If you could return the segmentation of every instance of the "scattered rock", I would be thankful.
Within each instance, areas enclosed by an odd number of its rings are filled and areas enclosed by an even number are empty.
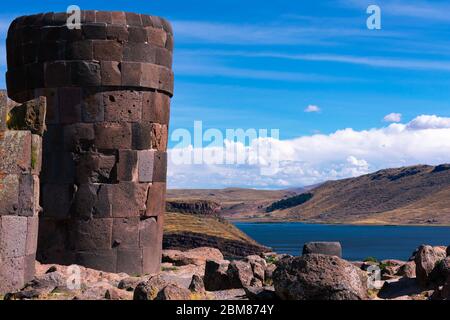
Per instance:
[[[274,264],[269,264],[265,270],[265,282],[267,282],[271,283],[273,279],[273,272],[275,271],[276,267],[276,265]]]
[[[356,267],[362,270],[362,268],[364,264],[364,262],[362,261],[351,261],[350,263],[352,264]]]
[[[431,273],[435,267],[438,262],[442,260],[446,257],[446,252],[443,248],[439,247],[434,247],[423,245],[419,247],[415,257],[416,268],[416,272],[417,280],[420,286],[426,288],[430,285],[430,281],[429,277]]]
[[[157,295],[155,300],[173,300],[177,301],[186,300],[190,300],[191,296],[191,292],[187,289],[176,284],[169,284],[159,291]]]
[[[200,265],[205,265],[207,260],[212,260],[219,261],[224,259],[223,255],[218,249],[206,247],[200,247],[202,248],[197,248],[186,251],[172,250],[163,250],[162,260],[163,264],[164,262],[171,263],[176,266],[193,265],[202,266]]]
[[[397,278],[397,276],[396,274],[399,268],[400,267],[391,266],[387,266],[381,270],[381,280],[390,280],[396,278]]]
[[[404,261],[392,259],[381,260],[381,264],[388,266],[399,267],[405,264],[406,262]]]
[[[227,271],[230,264],[230,262],[226,260],[217,261],[211,260],[207,260],[205,268],[204,283],[206,290],[211,291],[217,291],[231,289],[232,287],[230,283]]]
[[[255,285],[256,287],[256,283],[251,283],[254,277],[252,267],[250,263],[243,261],[232,261],[229,266],[227,272],[230,280],[229,281],[231,286],[230,288],[236,289],[243,288]]]
[[[445,259],[438,261],[429,276],[429,281],[434,287],[438,287],[443,285],[446,283],[447,279],[450,279],[450,257],[446,257]]]
[[[148,276],[147,279],[144,277],[128,277],[126,278],[121,280],[118,285],[118,288],[124,290],[128,291],[133,292],[138,285],[139,284],[146,280],[148,280]]]
[[[189,290],[195,293],[205,293],[205,287],[204,282],[202,277],[196,274],[194,274],[192,278],[191,282],[189,286]]]
[[[12,299],[22,300],[23,299],[35,299],[47,295],[59,287],[65,287],[66,283],[64,276],[58,272],[52,272],[40,276],[36,276],[33,280],[26,284],[24,288],[18,292],[12,293],[8,296]]]
[[[83,290],[81,294],[76,296],[77,300],[131,300],[133,294],[127,291],[119,289],[106,282],[99,282],[99,283],[92,285],[85,290]]]
[[[404,296],[408,296],[420,294],[423,290],[419,286],[415,280],[411,278],[401,278],[399,279],[386,281],[381,289],[378,294],[378,297],[385,299],[393,299],[398,298]]]
[[[249,300],[258,301],[269,301],[278,300],[278,296],[276,295],[275,290],[273,286],[269,287],[246,287],[244,288],[246,295]]]
[[[399,268],[396,274],[398,276],[408,278],[416,278],[416,266],[414,261],[409,261],[407,262]]]
[[[251,267],[252,267],[253,275],[255,279],[254,282],[256,283],[259,282],[255,280],[258,280],[263,284],[265,280],[265,271],[267,268],[267,261],[259,256],[253,255],[243,259],[247,262],[250,263]]]
[[[327,255],[336,256],[340,258],[342,257],[342,248],[340,243],[338,242],[309,242],[304,245],[303,250],[303,255],[312,254],[320,254]]]
[[[286,258],[277,263],[277,268],[273,275],[273,280],[276,293],[282,300],[360,300],[367,299],[367,277],[362,271],[358,269],[350,263],[335,256],[322,255],[316,254],[310,254],[300,257],[290,258]]]
[[[133,300],[154,300],[162,289],[168,285],[167,281],[160,275],[155,275],[146,281],[139,283],[134,291]]]

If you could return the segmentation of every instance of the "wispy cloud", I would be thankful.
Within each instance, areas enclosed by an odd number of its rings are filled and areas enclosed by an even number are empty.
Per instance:
[[[209,50],[195,51],[190,50],[185,52],[195,53],[201,55],[234,56],[249,57],[272,58],[309,61],[326,62],[331,62],[351,64],[362,65],[376,67],[403,69],[425,70],[442,71],[450,72],[450,60],[436,60],[416,59],[394,58],[374,56],[338,55],[340,54],[324,54],[320,53],[314,54],[295,54],[279,52],[261,51],[224,50]]]
[[[304,112],[309,113],[317,113],[321,111],[320,107],[319,107],[315,105],[309,105],[305,108]]]
[[[386,122],[400,122],[402,118],[402,114],[398,113],[391,113],[387,115],[386,115],[383,120]]]
[[[429,20],[439,22],[450,22],[450,15],[447,13],[450,12],[450,4],[446,1],[427,1],[401,0],[383,0],[376,3],[381,7],[383,14],[392,16],[405,17],[421,20]],[[374,4],[372,0],[341,0],[340,3],[346,7],[367,8],[367,5]]]
[[[297,22],[295,24],[283,22],[282,20],[264,25],[254,24],[242,24],[222,23],[203,21],[182,21],[184,20],[173,21],[173,25],[178,42],[245,45],[287,45],[310,44],[328,46],[337,44],[340,39],[345,39],[349,37],[358,37],[363,38],[368,36],[369,32],[368,30],[357,25],[344,25],[337,23],[332,19],[328,19],[328,23],[302,24]],[[405,33],[383,31],[382,33],[372,33],[371,37],[402,37]]]
[[[235,78],[241,79],[264,80],[291,82],[326,82],[347,81],[351,80],[348,78],[306,73],[277,71],[260,69],[252,69],[209,65],[177,65],[174,69],[178,76],[212,77]]]
[[[261,68],[249,68],[232,66],[219,59],[215,59],[214,55],[208,55],[209,51],[206,49],[197,51],[183,50],[178,51],[174,64],[174,71],[177,76],[193,76],[198,77],[221,78],[249,79],[256,80],[264,80],[290,82],[325,82],[350,81],[355,80],[348,77],[342,76],[334,76],[323,74],[273,70]],[[199,60],[199,56],[205,57]]]

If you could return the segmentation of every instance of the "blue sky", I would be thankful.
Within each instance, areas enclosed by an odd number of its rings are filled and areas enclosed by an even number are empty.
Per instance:
[[[3,5],[0,16],[1,72],[5,72],[4,41],[8,24],[14,16],[46,11],[65,11],[68,5],[75,4],[84,9],[133,11],[164,16],[173,23],[176,43],[174,61],[175,81],[175,96],[172,102],[171,131],[180,128],[192,129],[194,120],[202,120],[204,128],[245,128],[279,128],[282,141],[297,141],[300,137],[329,136],[348,127],[357,132],[373,129],[380,130],[390,125],[383,118],[390,113],[401,114],[400,122],[406,126],[420,115],[436,116],[445,123],[450,114],[450,4],[446,1],[420,1],[416,0],[372,1],[355,0],[343,1],[228,1],[169,1],[99,1],[48,1],[23,0]],[[345,163],[352,156],[367,163],[364,170],[337,176],[353,175],[391,165],[412,164],[415,160],[431,163],[448,159],[402,157],[400,162],[383,162],[361,157],[369,151],[362,149],[359,155],[345,154],[341,160]],[[368,4],[378,4],[382,11],[382,30],[368,30],[366,26]],[[316,179],[296,180],[271,180],[255,186],[268,187],[304,184],[335,178],[327,172]],[[225,180],[222,172],[215,182],[196,182],[202,186],[224,187],[232,185],[251,186],[253,182],[241,183],[235,179]],[[187,179],[173,183],[173,187],[188,187],[191,180]],[[306,107],[315,105],[320,112],[305,112]],[[4,87],[4,80],[0,79],[0,86]],[[321,172],[324,168],[314,168]]]

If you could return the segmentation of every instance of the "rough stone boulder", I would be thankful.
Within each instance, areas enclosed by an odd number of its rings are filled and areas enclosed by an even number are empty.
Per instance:
[[[234,289],[242,289],[246,287],[262,287],[265,280],[265,273],[267,266],[265,259],[254,255],[241,260],[235,260],[231,262],[224,260],[217,261],[215,260],[211,260],[207,261],[205,268],[204,282],[206,290],[211,291],[216,291]]]
[[[228,273],[227,273],[230,262],[226,260],[215,261],[213,260],[207,260],[205,268],[204,283],[206,290],[211,291],[218,291],[222,290],[231,289],[231,285],[229,280]]]
[[[450,256],[450,246],[448,246],[446,250],[446,255],[449,256]]]
[[[118,284],[118,288],[124,290],[128,291],[133,292],[137,286],[145,280],[141,277],[128,277],[126,278],[121,280]]]
[[[414,261],[408,261],[399,268],[396,274],[398,276],[404,277],[407,278],[416,278],[416,266]]]
[[[253,281],[254,277],[252,267],[250,263],[243,261],[232,261],[229,266],[227,273],[231,287],[234,289],[238,289],[253,286]]]
[[[202,277],[196,274],[194,274],[192,278],[191,282],[189,286],[189,290],[195,293],[199,293],[202,294],[206,292],[204,282]]]
[[[223,255],[218,249],[206,247],[201,247],[186,251],[172,250],[164,250],[162,256],[162,263],[171,263],[176,266],[193,265],[201,266],[206,264],[206,261],[209,260],[220,261],[224,259]]]
[[[266,270],[268,267],[268,265],[265,259],[259,256],[255,255],[252,255],[245,258],[244,261],[250,263],[250,264],[252,268],[254,280],[253,278],[253,285],[255,286],[259,286],[265,283],[265,276]]]
[[[321,254],[325,255],[336,256],[340,258],[342,257],[342,248],[340,243],[338,242],[309,242],[304,245],[303,250],[303,255],[310,254]]]
[[[66,284],[66,280],[63,274],[57,271],[49,273],[43,275],[39,275],[24,286],[24,288],[20,291],[8,294],[8,299],[35,299],[46,295],[52,292],[54,289],[64,287]]]
[[[276,269],[276,265],[274,264],[268,264],[267,268],[265,270],[265,282],[267,282],[271,283],[273,278],[273,273]]]
[[[426,245],[421,245],[418,249],[415,255],[416,273],[417,280],[420,286],[426,288],[430,286],[430,281],[429,277],[438,262],[446,258],[446,251],[441,247],[434,247]]]
[[[417,295],[421,294],[423,290],[419,286],[415,280],[416,279],[409,278],[403,277],[405,278],[395,279],[385,281],[383,285],[378,294],[378,297],[382,299],[396,299],[400,297],[410,296]]]
[[[431,283],[436,287],[444,285],[447,281],[448,280],[450,280],[450,257],[446,257],[445,259],[438,261],[429,276],[429,282]]]
[[[275,290],[278,296],[284,300],[363,300],[368,298],[367,293],[367,276],[360,270],[350,263],[335,256],[322,255],[318,254],[309,254],[301,257],[290,258],[286,258],[278,262],[277,267],[273,275],[273,281]]]
[[[256,301],[269,301],[278,300],[278,298],[273,287],[247,287],[245,288],[244,288],[246,295],[249,300]]]
[[[175,300],[173,301],[190,300],[191,298],[191,292],[187,289],[176,284],[169,284],[161,290],[159,292],[157,295],[155,300]]]
[[[157,297],[160,291],[168,285],[167,281],[162,276],[158,275],[152,277],[146,281],[142,282],[138,285],[134,291],[133,300],[155,300]]]
[[[398,260],[393,259],[390,259],[381,261],[380,267],[382,268],[381,272],[382,280],[389,280],[398,277],[397,273],[402,265],[403,266],[406,262]]]

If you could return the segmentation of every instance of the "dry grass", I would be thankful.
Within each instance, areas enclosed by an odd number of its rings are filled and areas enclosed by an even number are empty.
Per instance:
[[[199,234],[221,238],[231,240],[254,243],[254,241],[236,227],[230,223],[218,218],[176,213],[166,213],[164,224],[164,231],[166,234],[187,233],[185,232]]]

